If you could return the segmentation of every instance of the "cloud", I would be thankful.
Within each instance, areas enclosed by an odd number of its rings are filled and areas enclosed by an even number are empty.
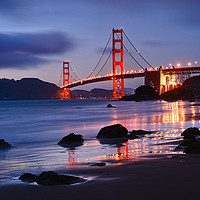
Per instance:
[[[34,33],[36,34],[30,33],[0,33],[0,68],[27,68],[34,67],[45,62],[48,62],[48,59],[41,58],[44,56],[48,56],[57,55],[74,49],[76,45],[75,44],[74,40],[59,32],[52,32],[48,33]]]

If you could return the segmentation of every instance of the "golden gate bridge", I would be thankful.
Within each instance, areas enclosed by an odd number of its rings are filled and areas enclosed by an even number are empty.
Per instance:
[[[195,73],[200,73],[200,67],[184,67],[175,68],[173,65],[169,68],[164,69],[163,67],[155,68],[149,63],[133,44],[126,34],[122,28],[120,29],[113,29],[110,35],[102,54],[96,65],[89,75],[85,79],[81,79],[77,76],[69,62],[63,62],[62,77],[62,93],[61,95],[63,99],[70,99],[70,88],[87,84],[104,81],[113,80],[113,98],[120,98],[125,95],[124,92],[124,79],[131,78],[144,77],[145,81],[144,80],[145,85],[150,85],[160,94],[178,87],[188,78]],[[140,69],[137,71],[133,69],[126,71],[124,69],[124,48],[126,52]],[[127,46],[123,42],[123,35],[125,37],[133,49],[139,57],[149,67],[144,67],[144,65],[140,64],[132,52],[128,50]],[[112,36],[112,48],[108,55],[108,56],[101,68],[99,70],[92,78],[92,76],[97,69],[100,63],[108,48],[108,45],[111,39]],[[112,54],[112,73],[100,76],[100,74],[105,67]],[[73,82],[70,82],[70,78],[74,80]]]

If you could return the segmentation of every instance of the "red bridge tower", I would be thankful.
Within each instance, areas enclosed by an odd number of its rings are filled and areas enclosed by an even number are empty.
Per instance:
[[[113,77],[113,98],[119,98],[123,96],[124,96],[124,79],[122,78],[116,78],[115,76],[116,74],[120,74],[123,75],[124,73],[124,68],[123,51],[123,31],[122,29],[118,30],[119,29],[113,29]]]
[[[63,87],[67,85],[69,85],[70,81],[69,83],[69,62],[63,62]],[[70,89],[68,88],[64,88],[63,91],[63,99],[70,99]]]

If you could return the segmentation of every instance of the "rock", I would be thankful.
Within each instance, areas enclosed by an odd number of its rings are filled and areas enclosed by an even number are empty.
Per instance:
[[[200,152],[200,141],[196,141],[187,146],[183,152],[186,153],[199,154]]]
[[[139,86],[135,91],[135,94],[134,95],[126,96],[123,97],[118,100],[127,101],[137,101],[154,100],[159,100],[160,98],[159,94],[156,92],[154,88],[150,86],[142,85],[143,86]]]
[[[132,130],[130,134],[131,135],[142,135],[154,133],[152,131],[138,130]]]
[[[191,139],[186,139],[177,146],[174,150],[175,151],[182,151],[188,146],[193,143],[197,141],[197,140],[193,138]]]
[[[107,126],[102,128],[99,132],[96,138],[126,138],[128,133],[128,131],[125,127],[120,124],[114,124],[116,125]]]
[[[184,139],[189,139],[196,138],[197,135],[200,135],[200,132],[198,128],[194,127],[189,127],[191,128],[188,128],[181,133],[181,136],[184,136]]]
[[[105,107],[110,108],[114,108],[116,107],[110,104],[109,104]]]
[[[111,145],[124,146],[122,144],[127,142],[128,140],[129,139],[134,139],[130,137],[130,138],[126,138],[128,137],[124,138],[98,138],[98,139],[101,145],[102,144],[107,144]]]
[[[3,150],[11,148],[12,146],[3,139],[0,139],[0,150]]]
[[[138,136],[133,134],[129,134],[128,137],[128,139],[137,139],[141,137]]]
[[[44,171],[46,172],[42,172],[39,176],[37,180],[37,183],[41,185],[57,185],[68,184],[72,184],[80,182],[84,182],[85,180],[85,179],[73,176],[64,175],[60,175],[52,171]]]
[[[38,178],[38,176],[30,173],[25,173],[23,174],[18,178],[22,181],[29,182],[36,182]]]
[[[82,145],[84,141],[84,139],[82,135],[75,135],[74,133],[70,133],[70,134],[62,138],[58,143],[58,145],[65,147],[74,147]]]
[[[96,163],[89,165],[92,166],[98,166],[103,167],[101,166],[106,166],[106,163],[102,162],[100,163]]]

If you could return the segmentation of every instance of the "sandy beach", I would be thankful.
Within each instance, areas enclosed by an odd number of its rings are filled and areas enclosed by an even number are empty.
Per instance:
[[[118,166],[90,167],[79,170],[62,171],[62,173],[69,173],[78,175],[82,175],[86,177],[96,177],[91,180],[83,184],[67,186],[68,185],[56,186],[51,186],[21,185],[12,185],[0,187],[0,193],[1,199],[11,200],[13,199],[28,200],[42,200],[46,199],[50,200],[83,199],[127,199],[134,199],[138,200],[149,199],[187,199],[198,198],[199,194],[199,188],[200,172],[199,174],[200,159],[200,155],[188,155],[178,154],[180,155],[168,156],[167,155],[161,156],[157,156],[152,159],[147,159],[136,162],[129,162]]]

